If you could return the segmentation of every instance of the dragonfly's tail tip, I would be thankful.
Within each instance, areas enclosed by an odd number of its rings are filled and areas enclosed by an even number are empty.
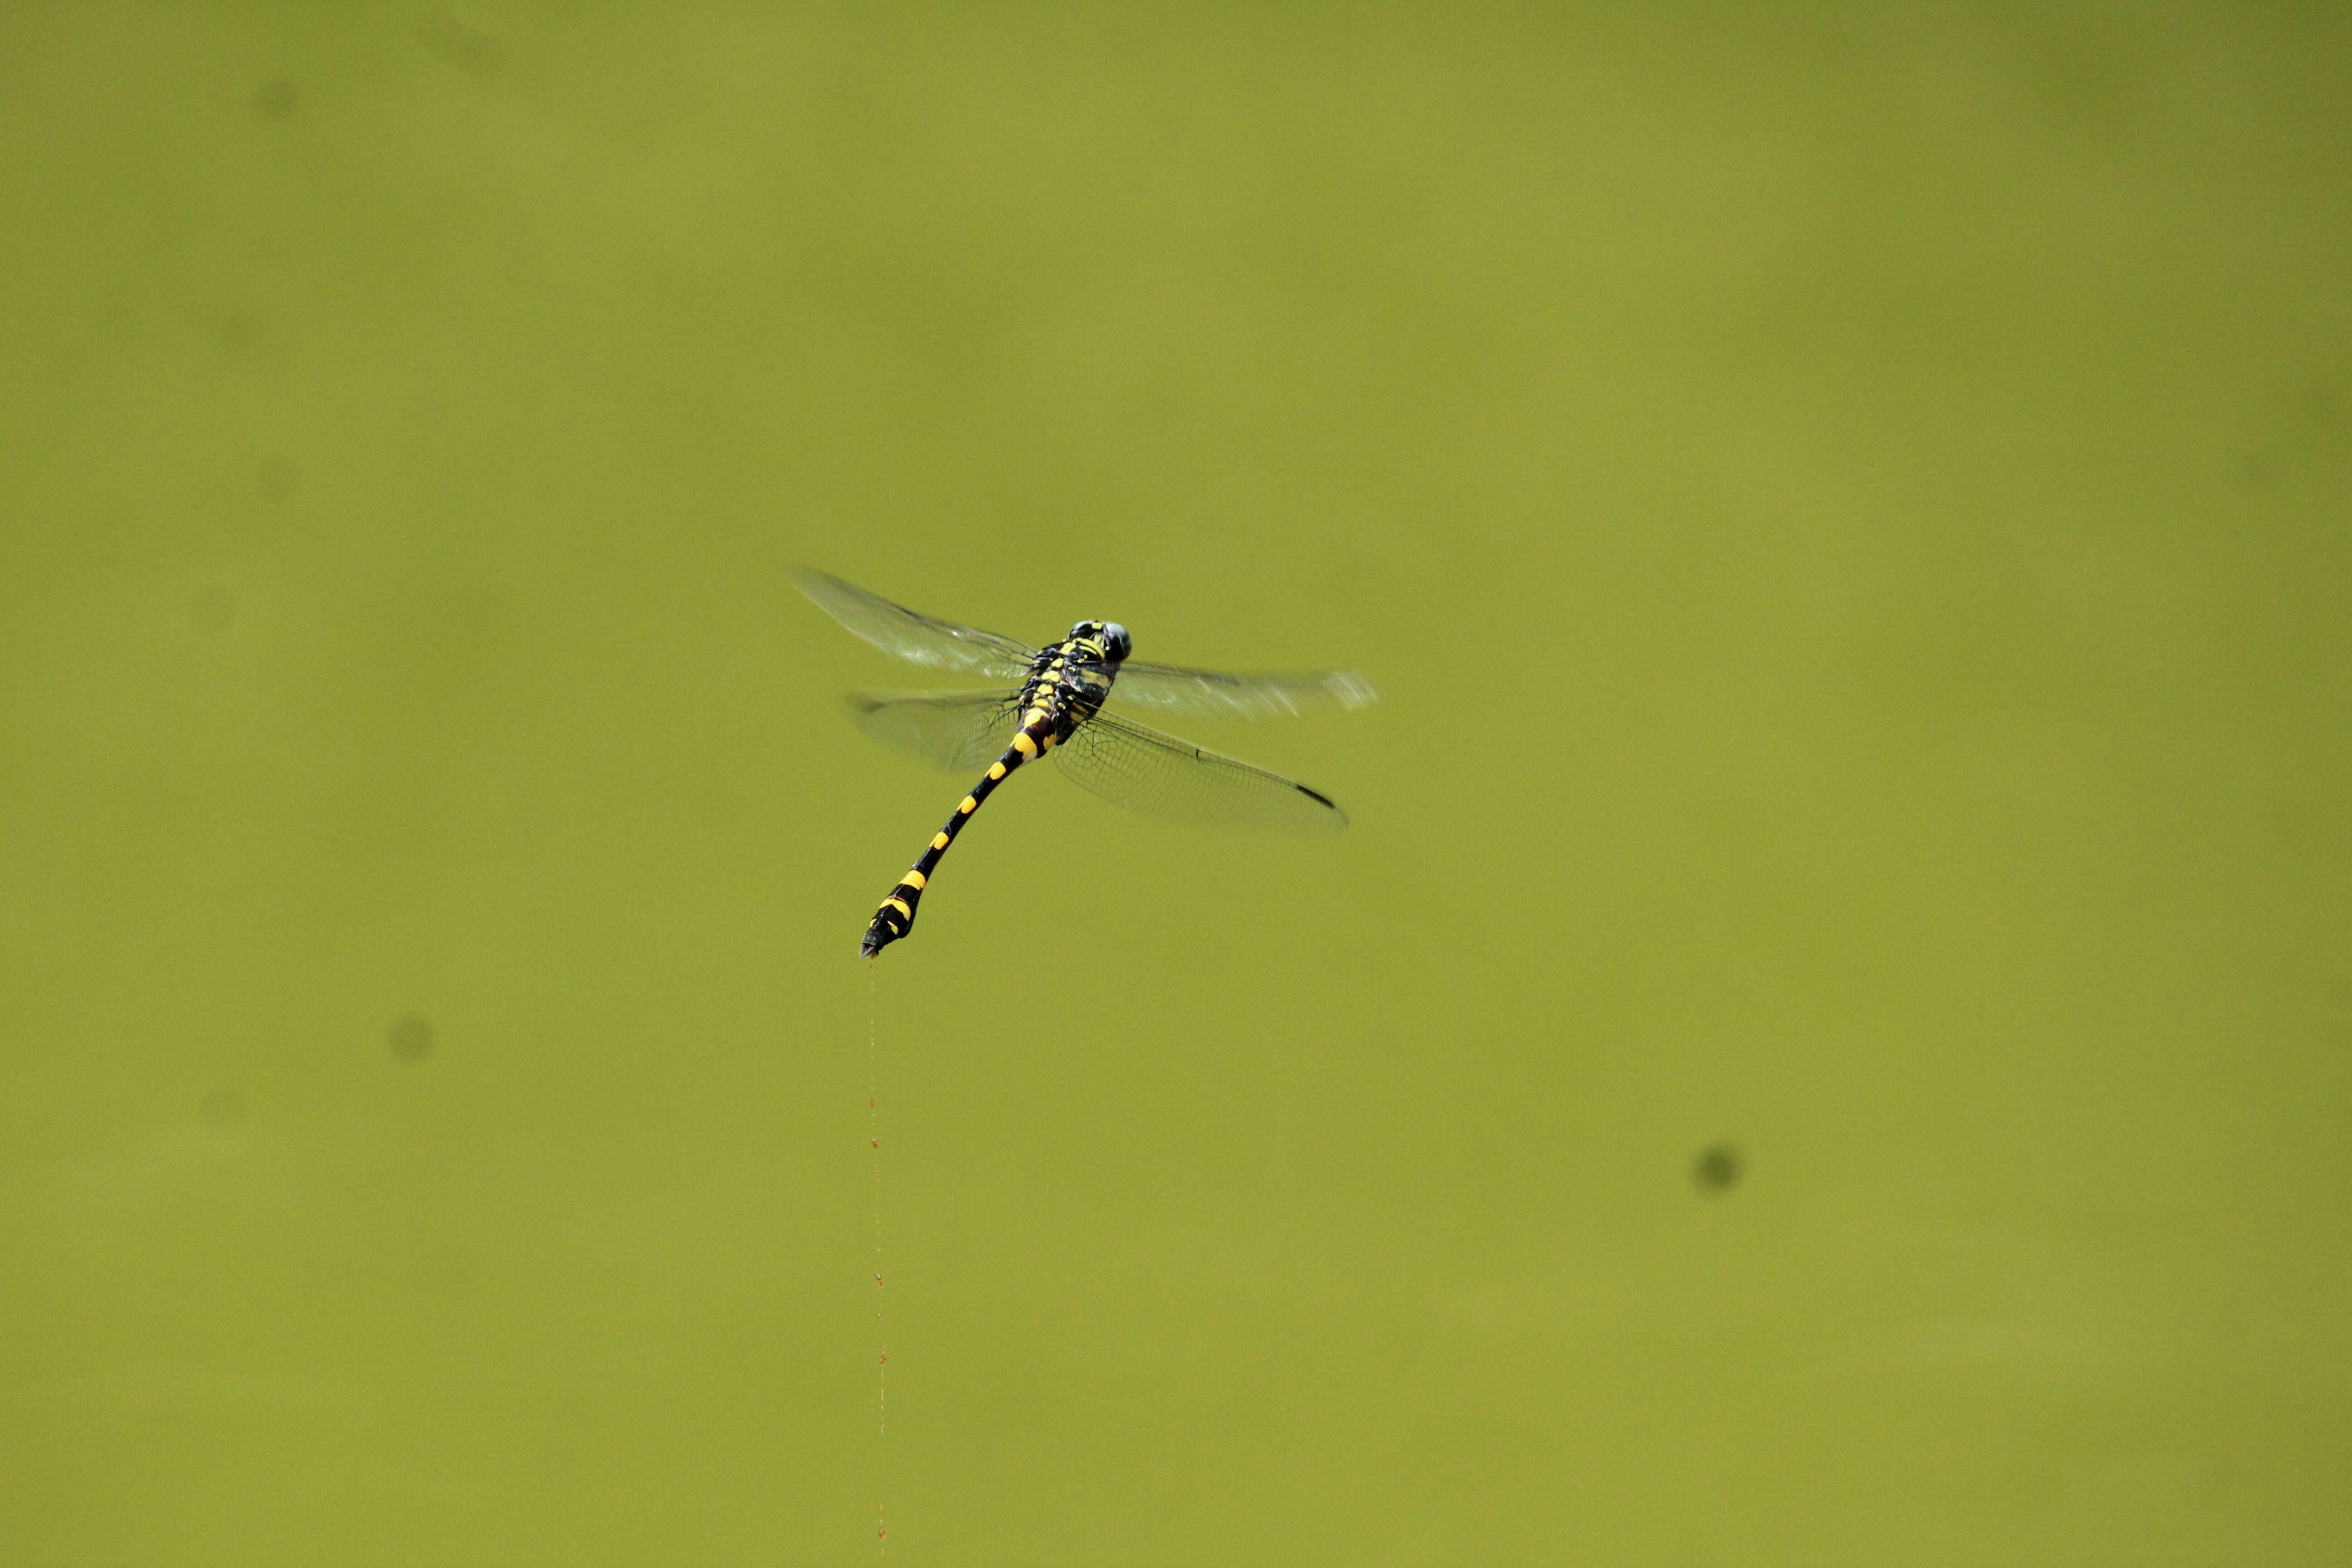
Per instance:
[[[885,946],[905,936],[909,929],[921,894],[923,879],[919,873],[910,872],[884,900],[872,918],[861,942],[860,952],[870,960]]]
[[[877,915],[861,940],[860,948],[861,955],[871,961],[887,946],[905,934],[904,925],[894,926],[884,915]]]

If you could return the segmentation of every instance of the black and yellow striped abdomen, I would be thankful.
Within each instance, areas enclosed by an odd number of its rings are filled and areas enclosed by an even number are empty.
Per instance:
[[[883,947],[908,935],[930,876],[960,831],[996,786],[1023,764],[1050,750],[1068,731],[1069,720],[1062,704],[1041,700],[1024,709],[1023,726],[1003,752],[973,786],[909,870],[882,900],[861,942],[861,953],[872,959]]]

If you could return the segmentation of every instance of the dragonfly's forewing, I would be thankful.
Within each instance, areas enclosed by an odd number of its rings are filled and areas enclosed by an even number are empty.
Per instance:
[[[1113,700],[1169,711],[1241,717],[1274,717],[1327,710],[1345,710],[1366,707],[1379,700],[1379,693],[1367,678],[1355,671],[1311,671],[1227,673],[1129,660],[1118,667]]]
[[[793,582],[804,595],[858,637],[895,657],[936,668],[963,670],[999,679],[1017,679],[1024,675],[1036,650],[1013,639],[976,628],[919,615],[826,574],[804,568],[792,572]]]

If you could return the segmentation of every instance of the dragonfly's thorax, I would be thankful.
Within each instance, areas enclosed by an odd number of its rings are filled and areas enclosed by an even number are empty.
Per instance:
[[[1041,731],[1056,742],[1065,740],[1100,710],[1117,677],[1119,663],[1130,644],[1124,629],[1114,623],[1080,622],[1069,637],[1042,648],[1032,663],[1020,697],[1023,728]]]

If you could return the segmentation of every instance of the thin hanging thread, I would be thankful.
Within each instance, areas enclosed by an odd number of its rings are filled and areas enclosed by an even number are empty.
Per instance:
[[[876,994],[876,959],[869,955],[869,1143],[873,1163],[873,1196],[877,1368],[877,1557],[887,1555],[887,1524],[884,1517],[888,1477],[887,1441],[887,1297],[883,1267],[883,1204],[878,1130],[878,1037]]]

